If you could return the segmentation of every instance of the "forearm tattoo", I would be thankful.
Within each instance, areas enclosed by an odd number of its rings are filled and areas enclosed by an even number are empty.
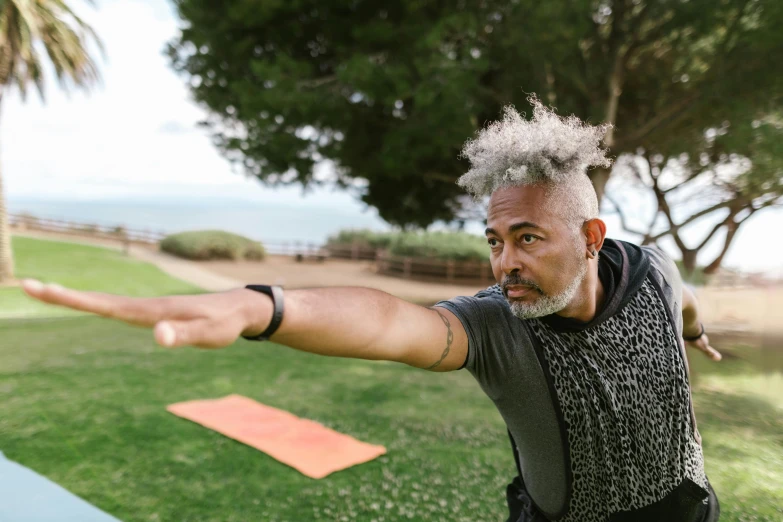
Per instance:
[[[453,340],[453,334],[450,323],[449,319],[440,312],[440,311],[433,307],[429,308],[437,313],[443,322],[447,329],[447,336],[446,345],[440,359],[436,362],[430,366],[425,369],[431,370],[439,366],[444,359],[446,358],[450,350]]]

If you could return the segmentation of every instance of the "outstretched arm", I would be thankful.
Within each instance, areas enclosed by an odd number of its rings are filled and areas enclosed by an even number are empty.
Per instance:
[[[693,292],[687,285],[683,285],[682,290],[683,295],[682,304],[683,328],[683,337],[697,337],[701,331],[703,326],[699,314],[698,302]],[[686,341],[686,345],[699,349],[714,361],[720,361],[722,357],[720,353],[709,345],[709,339],[706,333],[694,341]]]
[[[451,312],[442,308],[426,308],[412,304],[377,290],[357,287],[285,290],[283,322],[271,340],[293,348],[322,355],[365,359],[394,361],[433,371],[448,371],[460,368],[466,357],[468,340],[462,324]],[[27,294],[41,301],[92,313],[139,326],[153,328],[156,341],[163,346],[171,347],[189,345],[205,348],[218,348],[230,345],[241,335],[253,335],[264,331],[271,321],[273,309],[271,297],[243,288],[210,294],[153,298],[134,298],[104,293],[75,291],[56,285],[43,285],[36,281],[24,281],[23,288]]]

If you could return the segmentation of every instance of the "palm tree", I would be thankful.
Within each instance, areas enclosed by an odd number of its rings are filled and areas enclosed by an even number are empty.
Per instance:
[[[60,87],[66,89],[72,86],[86,89],[99,80],[98,70],[86,48],[89,40],[93,40],[102,51],[101,43],[94,31],[66,5],[65,0],[0,0],[0,106],[6,90],[15,85],[24,98],[31,83],[35,85],[43,99],[43,80],[42,51],[46,54],[53,67]],[[13,260],[2,179],[0,174],[0,284],[13,279]]]

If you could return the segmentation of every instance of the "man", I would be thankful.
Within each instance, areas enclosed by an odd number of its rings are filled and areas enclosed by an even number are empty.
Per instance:
[[[610,164],[599,144],[606,127],[591,127],[574,118],[560,118],[533,98],[534,118],[527,122],[513,109],[466,144],[463,152],[473,167],[458,182],[476,197],[490,195],[486,233],[494,275],[498,284],[472,297],[458,297],[426,309],[367,288],[333,288],[285,291],[275,287],[254,287],[213,294],[144,299],[70,290],[26,280],[24,291],[40,300],[154,328],[155,339],[163,346],[225,347],[241,336],[263,340],[270,337],[277,343],[323,355],[394,361],[437,372],[467,368],[494,402],[507,424],[520,474],[507,488],[511,522],[555,520],[583,522],[613,520],[693,522],[718,519],[717,500],[705,476],[700,440],[693,415],[683,338],[718,361],[702,329],[694,296],[683,286],[675,265],[659,250],[606,239],[606,226],[598,217],[598,201],[585,171],[589,166]]]

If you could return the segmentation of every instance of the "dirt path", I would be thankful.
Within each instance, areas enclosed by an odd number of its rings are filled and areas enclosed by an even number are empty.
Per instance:
[[[201,266],[215,273],[238,279],[246,283],[280,284],[290,288],[337,286],[358,286],[375,288],[413,302],[430,304],[459,295],[472,295],[485,286],[463,285],[454,285],[408,280],[376,274],[373,263],[333,259],[322,262],[296,262],[293,258],[284,256],[271,256],[262,263],[221,261],[204,262]]]
[[[170,275],[209,291],[220,291],[243,286],[250,283],[269,284],[280,284],[290,288],[333,286],[361,286],[379,289],[409,301],[429,304],[458,295],[474,295],[482,286],[463,286],[405,280],[376,274],[372,262],[358,262],[342,260],[328,260],[324,262],[307,262],[299,263],[289,256],[270,256],[262,262],[235,261],[217,261],[201,262],[185,260],[159,251],[154,247],[133,244],[128,253],[138,259],[154,264]],[[14,232],[14,235],[106,247],[118,251],[122,250],[122,244],[115,240],[67,234],[27,230],[23,232]]]
[[[162,270],[173,277],[182,280],[211,292],[221,291],[244,286],[246,284],[241,281],[206,269],[196,262],[186,260],[152,249],[141,247],[132,247],[130,253],[133,257],[156,265]]]

